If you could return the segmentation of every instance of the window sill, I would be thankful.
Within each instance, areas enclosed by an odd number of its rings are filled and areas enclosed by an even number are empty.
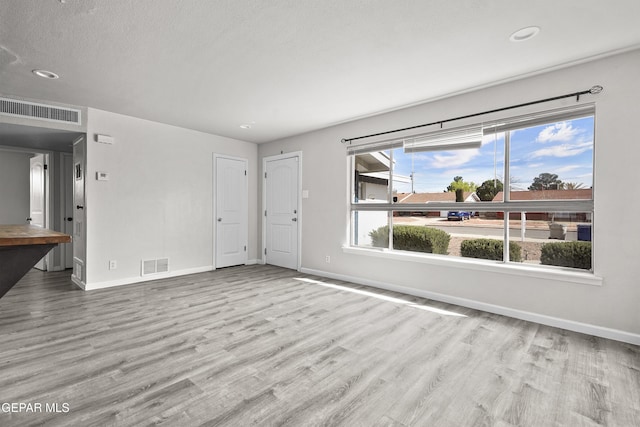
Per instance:
[[[602,286],[603,278],[590,273],[558,268],[550,268],[511,263],[506,264],[498,261],[478,260],[478,259],[414,253],[403,251],[393,251],[386,249],[379,249],[343,246],[343,252],[350,254],[413,262],[449,267],[461,268],[479,271],[485,271],[525,277],[530,277],[595,286]]]

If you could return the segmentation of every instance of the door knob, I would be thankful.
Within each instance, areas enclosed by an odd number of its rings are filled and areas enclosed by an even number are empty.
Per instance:
[[[29,222],[33,220],[32,219],[31,217],[27,217],[26,220],[27,221]]]
[[[297,222],[297,218],[292,218],[293,223],[294,222]]]
[[[67,216],[66,221],[70,222],[74,219],[72,217],[68,217]]]
[[[80,205],[78,205],[77,204],[76,209],[84,209],[84,206]]]
[[[217,221],[220,222],[222,221],[222,218],[218,218]]]

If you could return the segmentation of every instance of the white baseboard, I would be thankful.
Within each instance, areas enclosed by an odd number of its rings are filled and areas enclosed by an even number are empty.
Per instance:
[[[251,259],[246,262],[245,265],[253,265],[260,264],[261,262],[260,260],[256,259]]]
[[[369,286],[416,296],[497,314],[581,333],[637,345],[640,345],[640,335],[628,332],[575,321],[519,310],[511,308],[443,294],[366,279],[318,270],[305,268],[301,268],[299,272]]]
[[[86,290],[86,284],[75,276],[71,275],[71,280],[75,285],[84,290]]]
[[[201,267],[171,271],[166,273],[152,274],[143,276],[139,276],[108,281],[85,284],[83,288],[88,291],[91,290],[101,289],[113,287],[133,284],[162,279],[169,278],[198,273],[206,272],[214,270],[214,266],[204,266],[206,267]]]

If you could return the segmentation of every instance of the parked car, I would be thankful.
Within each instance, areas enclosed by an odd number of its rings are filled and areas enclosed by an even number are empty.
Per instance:
[[[456,220],[460,221],[469,220],[471,216],[471,213],[467,211],[449,211],[447,217],[448,221]]]

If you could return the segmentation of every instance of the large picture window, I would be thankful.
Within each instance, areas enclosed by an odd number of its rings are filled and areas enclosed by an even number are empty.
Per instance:
[[[484,259],[488,262],[515,263],[592,271],[594,128],[595,111],[592,104],[583,104],[576,108],[556,110],[477,125],[439,131],[405,138],[349,147],[351,175],[351,246],[381,250],[421,252],[441,256]]]

